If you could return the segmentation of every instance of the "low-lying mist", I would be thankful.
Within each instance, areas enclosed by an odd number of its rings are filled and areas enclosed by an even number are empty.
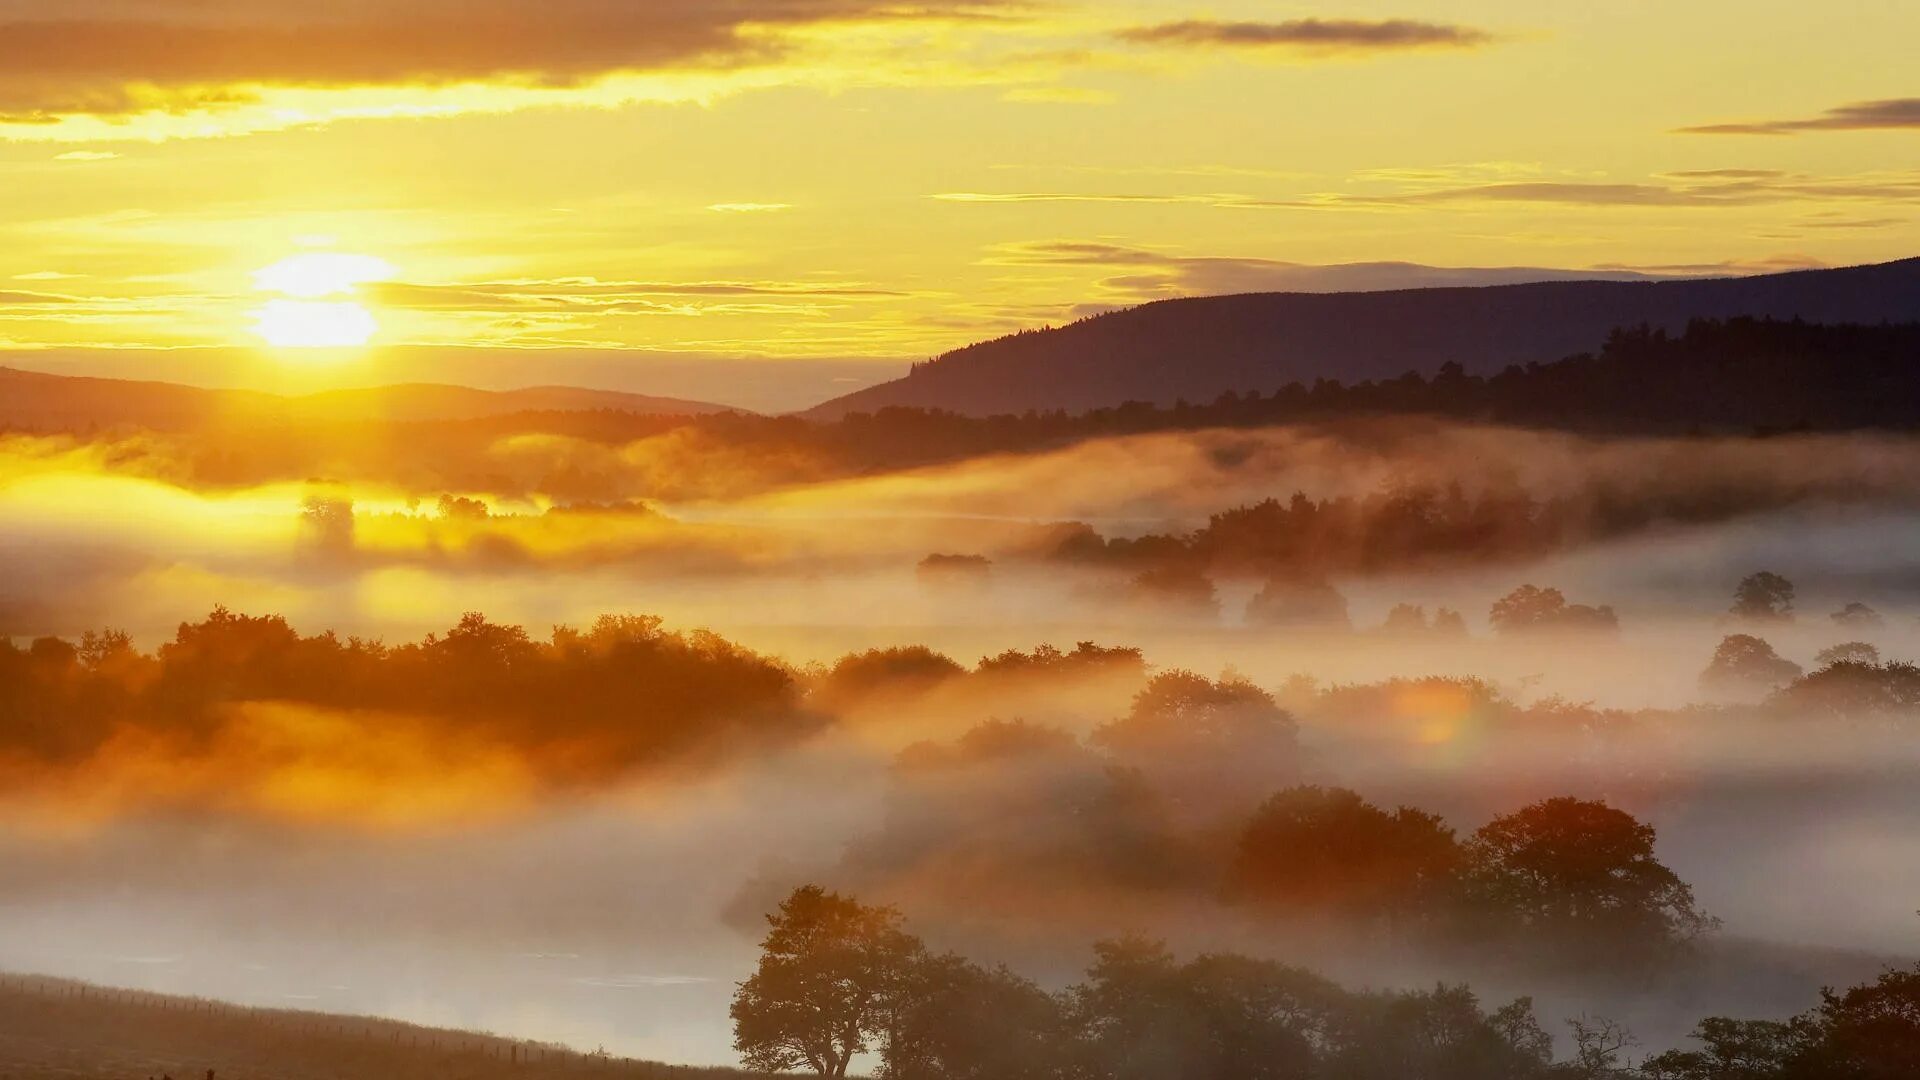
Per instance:
[[[1889,436],[1600,440],[1419,421],[1149,436],[883,473],[628,446],[505,439],[462,461],[466,484],[413,461],[384,472],[370,453],[249,467],[245,483],[209,483],[191,440],[0,438],[0,631],[16,642],[0,658],[0,964],[118,984],[478,1026],[681,1061],[730,1061],[726,1000],[750,967],[761,915],[793,885],[813,882],[900,907],[927,939],[1061,986],[1086,964],[1093,939],[1130,931],[1314,965],[1352,984],[1413,986],[1470,978],[1489,998],[1535,993],[1545,1017],[1601,1010],[1666,1046],[1701,1014],[1783,1015],[1913,949],[1920,876],[1920,692],[1901,661],[1920,658],[1920,442]],[[1373,932],[1327,913],[1262,908],[1234,884],[1249,821],[1278,792],[1349,789],[1376,808],[1421,810],[1463,840],[1493,820],[1557,796],[1602,801],[1657,829],[1657,856],[1722,925],[1640,980],[1587,980],[1513,945]]]

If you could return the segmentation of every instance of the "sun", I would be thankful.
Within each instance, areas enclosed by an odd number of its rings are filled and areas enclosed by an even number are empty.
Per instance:
[[[391,279],[396,271],[390,263],[370,255],[327,252],[311,252],[290,257],[254,272],[253,281],[259,291],[280,294],[253,311],[254,332],[272,346],[283,348],[324,349],[358,348],[367,344],[379,330],[378,321],[366,306],[349,298],[361,284]]]

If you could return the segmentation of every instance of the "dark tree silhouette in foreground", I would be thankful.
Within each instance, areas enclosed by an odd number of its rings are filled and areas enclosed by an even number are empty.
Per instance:
[[[768,919],[769,927],[756,973],[739,985],[730,1010],[735,1026],[735,1046],[749,1068],[782,1071],[805,1067],[824,1077],[844,1078],[852,1059],[887,1037],[900,989],[920,951],[919,941],[901,930],[899,913],[890,908],[869,906],[812,885],[794,891]]]

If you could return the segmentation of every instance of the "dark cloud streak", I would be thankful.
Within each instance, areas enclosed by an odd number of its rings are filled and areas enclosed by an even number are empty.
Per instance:
[[[69,114],[119,115],[155,109],[186,109],[248,101],[254,86],[310,87],[436,85],[485,80],[568,87],[614,72],[733,68],[778,60],[788,47],[774,31],[831,22],[976,17],[990,12],[994,0],[939,0],[908,6],[880,0],[548,0],[539,4],[500,0],[454,4],[439,0],[345,0],[318,8],[281,2],[243,3],[238,0],[154,0],[132,5],[103,0],[0,0],[0,116],[13,121],[50,120]]]
[[[1318,53],[1364,53],[1430,48],[1476,48],[1496,41],[1492,34],[1470,27],[1408,19],[1369,20],[1308,18],[1275,22],[1186,20],[1120,30],[1116,36],[1134,44],[1203,47],[1278,48]]]
[[[1710,124],[1678,128],[1680,134],[1732,135],[1792,135],[1811,131],[1920,130],[1920,97],[1912,98],[1886,99],[1848,104],[1829,109],[1820,115],[1808,118]]]

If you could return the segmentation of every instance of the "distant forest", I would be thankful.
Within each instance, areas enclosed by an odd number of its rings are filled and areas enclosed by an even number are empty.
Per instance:
[[[1292,383],[1270,394],[1225,392],[1211,402],[1158,406],[1137,402],[1070,415],[1064,411],[977,418],[917,409],[890,408],[824,425],[819,436],[843,449],[884,459],[920,448],[968,443],[967,453],[1007,450],[1091,437],[1219,427],[1251,427],[1362,416],[1417,415],[1601,433],[1773,433],[1920,428],[1920,325],[1834,326],[1791,321],[1741,318],[1693,321],[1681,335],[1644,327],[1616,329],[1598,350],[1547,363],[1513,365],[1490,377],[1467,374],[1458,363],[1445,364],[1430,378],[1412,370],[1390,381]],[[703,421],[724,426],[739,423],[740,417],[722,416]]]
[[[1318,426],[1387,444],[1424,422],[1477,424],[1607,435],[1710,436],[1920,430],[1920,324],[1843,326],[1736,318],[1695,322],[1677,336],[1650,329],[1616,330],[1597,352],[1478,377],[1451,363],[1430,377],[1411,372],[1386,382],[1292,384],[1269,394],[1226,392],[1210,403],[1129,404],[1074,414],[1062,411],[983,417],[897,406],[831,421],[734,413],[687,416],[647,415],[614,409],[514,413],[463,420],[272,420],[240,413],[183,432],[76,423],[74,409],[37,425],[0,427],[0,434],[69,434],[110,444],[114,466],[201,488],[247,487],[294,478],[371,479],[417,491],[487,492],[503,498],[543,496],[558,505],[744,496],[792,485],[1008,454],[1047,451],[1094,439],[1166,432]],[[1641,498],[1596,493],[1601,517],[1649,516]],[[577,441],[577,447],[518,445],[514,456],[498,450],[528,434]],[[1529,551],[1541,547],[1541,528],[1502,541]],[[619,448],[618,461],[594,450]]]

